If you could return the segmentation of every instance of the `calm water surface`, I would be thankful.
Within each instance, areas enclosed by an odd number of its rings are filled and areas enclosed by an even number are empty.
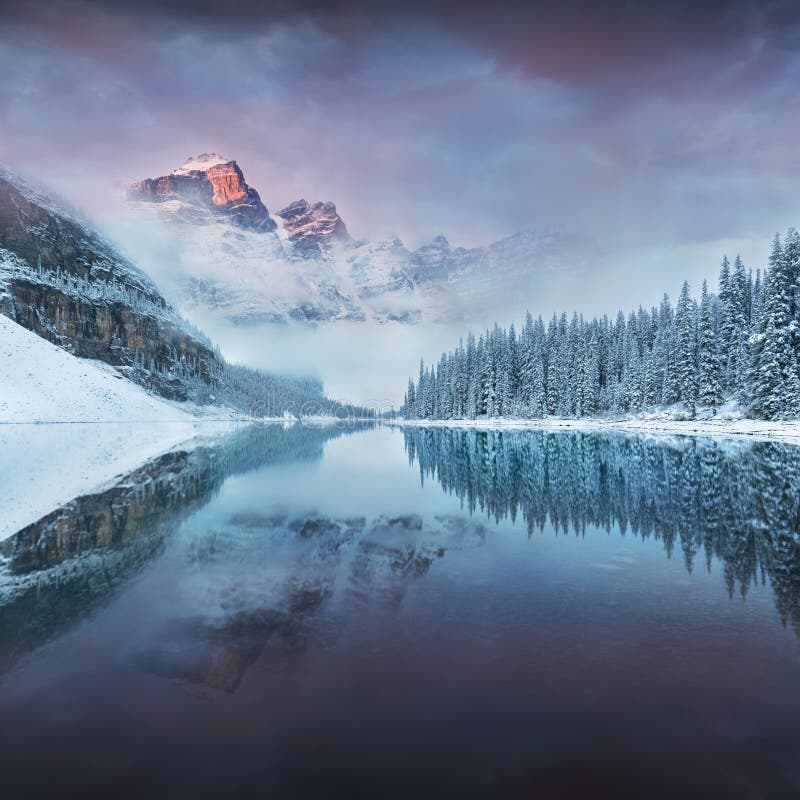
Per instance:
[[[800,797],[800,449],[766,443],[716,444],[708,440],[571,433],[452,432],[441,429],[316,430],[298,427],[239,430],[216,446],[166,456],[105,493],[82,498],[0,544],[0,779],[3,797],[388,797],[664,797],[785,798]]]

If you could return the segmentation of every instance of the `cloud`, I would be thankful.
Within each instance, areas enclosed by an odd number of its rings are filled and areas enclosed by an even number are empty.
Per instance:
[[[586,230],[622,263],[644,248],[671,250],[724,240],[752,240],[797,221],[797,168],[794,153],[798,115],[799,15],[795,4],[742,2],[672,3],[583,2],[494,5],[446,2],[381,5],[350,2],[156,2],[5,3],[0,22],[0,157],[49,183],[94,215],[121,213],[126,182],[168,171],[191,154],[215,149],[237,160],[272,210],[300,196],[334,200],[355,236],[400,235],[413,246],[443,231],[455,243],[478,244],[528,227]]]

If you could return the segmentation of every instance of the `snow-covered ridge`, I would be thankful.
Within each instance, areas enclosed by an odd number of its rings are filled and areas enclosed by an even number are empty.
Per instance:
[[[116,252],[115,245],[102,233],[61,198],[54,196],[31,179],[23,179],[0,164],[0,184],[4,183],[11,187],[10,198],[22,220],[27,217],[27,212],[20,208],[19,196],[39,209],[75,226],[74,230],[80,232],[78,237],[80,245],[93,253],[93,260],[83,262],[87,268],[103,270],[114,273],[119,281],[141,291],[154,295],[159,292],[150,277]],[[53,235],[42,223],[30,220],[20,226],[30,236],[49,243]],[[27,264],[28,268],[54,268],[58,265],[38,264]],[[10,260],[5,256],[5,265],[0,261],[0,268],[8,264]],[[14,255],[18,266],[24,262]],[[19,195],[14,197],[14,191]]]
[[[39,206],[61,217],[69,220],[86,228],[101,238],[100,234],[71,206],[62,198],[54,197],[46,188],[30,177],[23,177],[12,171],[6,165],[0,164],[0,181],[6,182],[19,192],[22,196]]]

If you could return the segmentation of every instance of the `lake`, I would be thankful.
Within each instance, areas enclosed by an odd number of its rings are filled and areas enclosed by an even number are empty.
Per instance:
[[[770,443],[571,432],[484,432],[430,428],[318,428],[240,427],[210,444],[162,456],[101,493],[81,497],[0,544],[0,776],[4,797],[560,797],[798,797],[800,784],[800,448]]]

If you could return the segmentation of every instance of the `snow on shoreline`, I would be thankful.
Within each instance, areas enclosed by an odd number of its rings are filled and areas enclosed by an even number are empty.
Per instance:
[[[561,418],[523,419],[494,418],[475,420],[387,420],[386,424],[402,427],[440,427],[488,430],[508,430],[581,431],[592,432],[603,431],[642,434],[698,436],[738,439],[778,441],[789,444],[800,444],[800,421],[773,421],[738,418],[733,419],[715,418],[692,420],[678,420],[658,415],[637,418],[615,419],[594,418],[574,419]]]
[[[142,464],[178,447],[191,447],[208,436],[227,430],[241,417],[230,410],[169,402],[153,395],[119,375],[113,367],[94,360],[78,358],[0,314],[0,510],[0,541],[81,494],[103,490]]]
[[[142,465],[171,450],[192,448],[229,431],[238,424],[277,425],[297,424],[295,417],[254,418],[226,408],[168,401],[150,393],[120,375],[112,366],[92,359],[80,359],[0,314],[0,542],[76,497],[105,490]],[[300,420],[302,424],[325,425],[342,423],[338,418],[319,417]]]

